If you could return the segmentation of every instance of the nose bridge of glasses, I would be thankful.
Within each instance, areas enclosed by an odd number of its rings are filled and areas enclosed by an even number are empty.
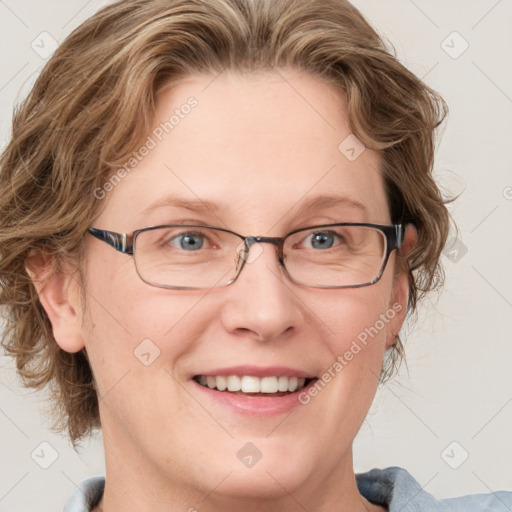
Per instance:
[[[245,243],[248,250],[252,245],[253,245],[257,243],[270,243],[278,247],[280,246],[282,239],[278,237],[269,237],[257,236],[255,237],[251,236],[245,238]]]
[[[282,238],[276,237],[250,236],[249,237],[245,237],[241,245],[237,251],[237,270],[242,261],[244,262],[252,263],[263,252],[263,248],[259,246],[259,250],[251,253],[251,246],[266,243],[273,244],[276,248],[279,261],[282,263],[281,251],[282,243]]]

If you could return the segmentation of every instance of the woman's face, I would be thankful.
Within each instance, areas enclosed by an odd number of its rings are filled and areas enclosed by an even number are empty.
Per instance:
[[[350,289],[321,289],[296,285],[287,278],[271,244],[252,246],[249,261],[231,286],[203,290],[171,290],[150,286],[139,278],[132,258],[89,236],[87,240],[86,276],[87,302],[81,334],[97,382],[107,458],[143,484],[145,478],[175,484],[183,495],[198,489],[220,495],[280,496],[287,492],[306,493],[332,478],[338,480],[352,469],[351,444],[374,398],[385,350],[399,330],[405,311],[407,278],[394,276],[394,252],[381,279],[375,285]],[[149,226],[183,222],[224,227],[244,235],[279,237],[304,226],[344,222],[391,223],[377,153],[354,146],[351,136],[344,99],[329,86],[307,74],[291,70],[244,75],[228,73],[192,76],[159,94],[154,128],[144,150],[138,152],[138,164],[107,193],[94,227],[122,233]],[[211,390],[195,381],[200,376],[322,377],[330,369],[331,378],[316,393],[310,389],[287,396],[241,396],[232,392]]]

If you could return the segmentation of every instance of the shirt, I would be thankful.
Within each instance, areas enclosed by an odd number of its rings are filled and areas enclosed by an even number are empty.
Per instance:
[[[440,500],[436,499],[422,488],[418,482],[404,469],[399,467],[391,467],[384,469],[373,469],[367,473],[356,474],[356,481],[360,494],[372,503],[387,507],[392,512],[512,512],[512,492],[506,491],[498,491],[487,494],[477,494]],[[82,482],[65,504],[63,512],[90,512],[99,502],[103,494],[105,483],[104,477],[93,477]]]

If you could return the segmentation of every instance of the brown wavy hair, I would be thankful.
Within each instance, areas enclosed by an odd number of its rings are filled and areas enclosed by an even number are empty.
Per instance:
[[[444,200],[432,177],[436,129],[448,111],[442,98],[404,67],[358,11],[347,0],[122,0],[107,7],[83,23],[62,43],[42,71],[30,93],[14,113],[11,139],[0,159],[0,301],[6,317],[1,341],[7,353],[14,357],[24,384],[37,389],[50,386],[56,430],[67,430],[74,445],[100,425],[98,403],[93,376],[85,350],[71,354],[60,349],[53,336],[51,325],[25,266],[29,254],[40,253],[50,257],[57,272],[64,261],[79,262],[83,240],[101,206],[94,193],[143,141],[151,126],[156,94],[165,85],[196,72],[220,73],[227,69],[245,73],[288,67],[306,71],[337,88],[347,101],[352,132],[368,147],[379,152],[393,222],[414,223],[419,236],[408,262],[410,275],[409,314],[415,310],[419,298],[443,283],[440,255],[450,226]],[[398,359],[390,358],[391,366],[382,368],[384,377]],[[401,354],[399,339],[394,354]]]

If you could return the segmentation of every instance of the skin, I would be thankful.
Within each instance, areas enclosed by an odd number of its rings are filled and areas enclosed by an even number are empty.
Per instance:
[[[39,290],[41,301],[51,319],[55,339],[62,349],[73,353],[86,347],[97,383],[106,457],[106,489],[98,510],[112,511],[295,511],[305,509],[312,512],[386,510],[366,502],[356,490],[351,445],[374,399],[385,350],[392,345],[405,317],[408,283],[406,274],[394,275],[394,252],[379,283],[356,289],[328,290],[303,287],[288,281],[271,245],[263,244],[261,254],[245,267],[235,284],[211,290],[177,291],[148,286],[138,276],[132,259],[86,234],[86,305],[81,303],[77,279],[66,274],[54,274]],[[328,85],[301,71],[286,69],[244,76],[226,71],[215,79],[208,75],[191,76],[158,95],[155,128],[193,95],[199,103],[104,199],[94,227],[122,233],[148,226],[183,220],[208,222],[247,235],[281,236],[301,226],[348,221],[390,224],[388,205],[379,168],[379,155],[367,149],[352,163],[337,148],[350,133],[344,98]],[[262,366],[286,365],[320,376],[364,329],[373,324],[395,304],[403,308],[308,405],[296,407],[291,414],[266,417],[244,416],[206,398],[189,378],[210,369],[245,364]],[[172,193],[185,199],[213,201],[218,207],[216,214],[166,206],[143,213],[144,208]],[[364,205],[363,209],[346,204],[315,209],[306,215],[299,210],[307,199],[325,194],[347,197]],[[132,353],[147,337],[160,349],[160,356],[147,368]],[[248,441],[255,444],[263,456],[253,468],[243,466],[236,454]],[[34,259],[30,264],[36,284],[48,269],[49,261]],[[406,255],[415,241],[415,231],[409,227],[403,251]]]

